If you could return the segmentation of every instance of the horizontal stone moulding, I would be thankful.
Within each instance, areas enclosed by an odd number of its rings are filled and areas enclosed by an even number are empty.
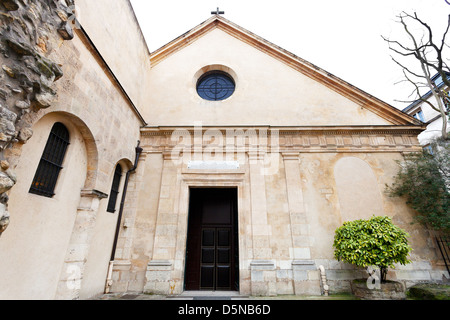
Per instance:
[[[262,270],[274,270],[275,268],[275,262],[271,260],[255,260],[250,262],[250,268],[253,270],[257,270],[255,269]]]
[[[147,265],[147,269],[148,271],[163,270],[171,270],[173,266],[173,264],[171,261],[167,260],[151,260]]]
[[[315,264],[315,261],[311,260],[294,260],[293,259],[292,264],[293,269],[312,270],[318,269],[317,268]]]

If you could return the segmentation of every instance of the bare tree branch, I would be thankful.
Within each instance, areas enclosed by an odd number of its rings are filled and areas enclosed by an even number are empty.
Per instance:
[[[443,59],[443,52],[444,48],[450,47],[445,41],[450,29],[450,15],[448,15],[448,21],[439,46],[434,41],[434,36],[432,28],[418,17],[417,13],[410,14],[403,11],[397,16],[399,25],[401,24],[406,35],[412,46],[404,44],[398,41],[382,37],[387,43],[390,50],[399,56],[407,59],[413,57],[418,62],[421,69],[421,73],[414,71],[403,63],[391,56],[392,60],[400,67],[406,80],[397,82],[397,83],[408,82],[412,85],[414,89],[410,97],[415,93],[416,97],[416,101],[421,101],[440,113],[443,119],[442,136],[444,139],[448,139],[447,128],[447,115],[450,113],[445,109],[450,103],[450,99],[447,93],[442,86],[438,87],[436,83],[432,80],[433,74],[438,73],[441,77],[443,82],[447,88],[450,88],[450,80],[446,73],[450,71],[447,63],[448,59]],[[437,106],[430,102],[429,95],[425,98],[420,91],[424,88],[428,88],[428,90],[436,100]],[[416,35],[417,31],[412,32],[411,25],[416,22],[421,28],[422,34]],[[412,80],[411,76],[416,78]],[[431,70],[434,70],[432,75]],[[424,84],[423,80],[427,81]]]
[[[404,70],[405,70],[409,73],[415,76],[416,77],[420,78],[424,78],[425,79],[426,77],[413,72],[410,70],[405,66],[401,63],[396,60],[396,59],[391,56],[392,60]]]
[[[444,32],[443,37],[441,43],[440,51],[442,52],[445,44],[445,40],[448,32],[450,28],[450,16],[449,14],[448,21],[446,31]]]
[[[433,109],[438,112],[441,112],[441,110],[437,108],[427,99],[423,97],[420,93],[419,87],[418,87],[417,83],[408,78],[407,74],[406,73],[404,69],[403,72],[403,73],[405,77],[415,88],[416,93],[419,98],[416,100],[419,100],[427,104]]]

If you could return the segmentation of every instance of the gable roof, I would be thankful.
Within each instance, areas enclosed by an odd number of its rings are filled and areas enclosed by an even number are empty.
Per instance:
[[[209,32],[215,29],[219,29],[253,47],[282,62],[290,67],[333,90],[384,119],[395,125],[414,125],[421,126],[421,122],[411,116],[371,95],[309,62],[274,44],[239,26],[219,15],[214,15],[209,19],[160,48],[150,54],[151,67],[156,65],[173,54],[181,50]]]

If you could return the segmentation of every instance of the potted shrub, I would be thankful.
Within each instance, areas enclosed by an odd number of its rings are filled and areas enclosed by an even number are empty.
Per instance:
[[[380,271],[380,281],[381,291],[367,285],[367,281],[359,281],[360,285],[357,285],[358,281],[352,282],[352,289],[358,287],[358,290],[364,288],[369,289],[364,293],[358,293],[357,296],[366,294],[369,296],[361,298],[394,298],[395,295],[383,295],[383,292],[391,290],[386,287],[394,287],[391,289],[395,291],[402,290],[404,295],[404,289],[401,283],[388,282],[386,278],[388,268],[394,268],[394,263],[399,263],[403,265],[410,263],[408,255],[412,249],[409,245],[407,240],[408,234],[403,230],[393,224],[390,217],[384,216],[374,216],[367,220],[358,220],[346,222],[335,231],[335,236],[333,246],[335,248],[334,255],[337,260],[346,262],[361,267],[366,268],[374,266],[378,267]]]

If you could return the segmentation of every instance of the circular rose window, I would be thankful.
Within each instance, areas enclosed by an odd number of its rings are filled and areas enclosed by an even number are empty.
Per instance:
[[[211,71],[202,76],[198,81],[197,86],[197,92],[201,98],[211,101],[219,101],[224,100],[228,98],[234,93],[235,89],[235,83],[233,79],[227,74],[223,72],[219,71]]]

